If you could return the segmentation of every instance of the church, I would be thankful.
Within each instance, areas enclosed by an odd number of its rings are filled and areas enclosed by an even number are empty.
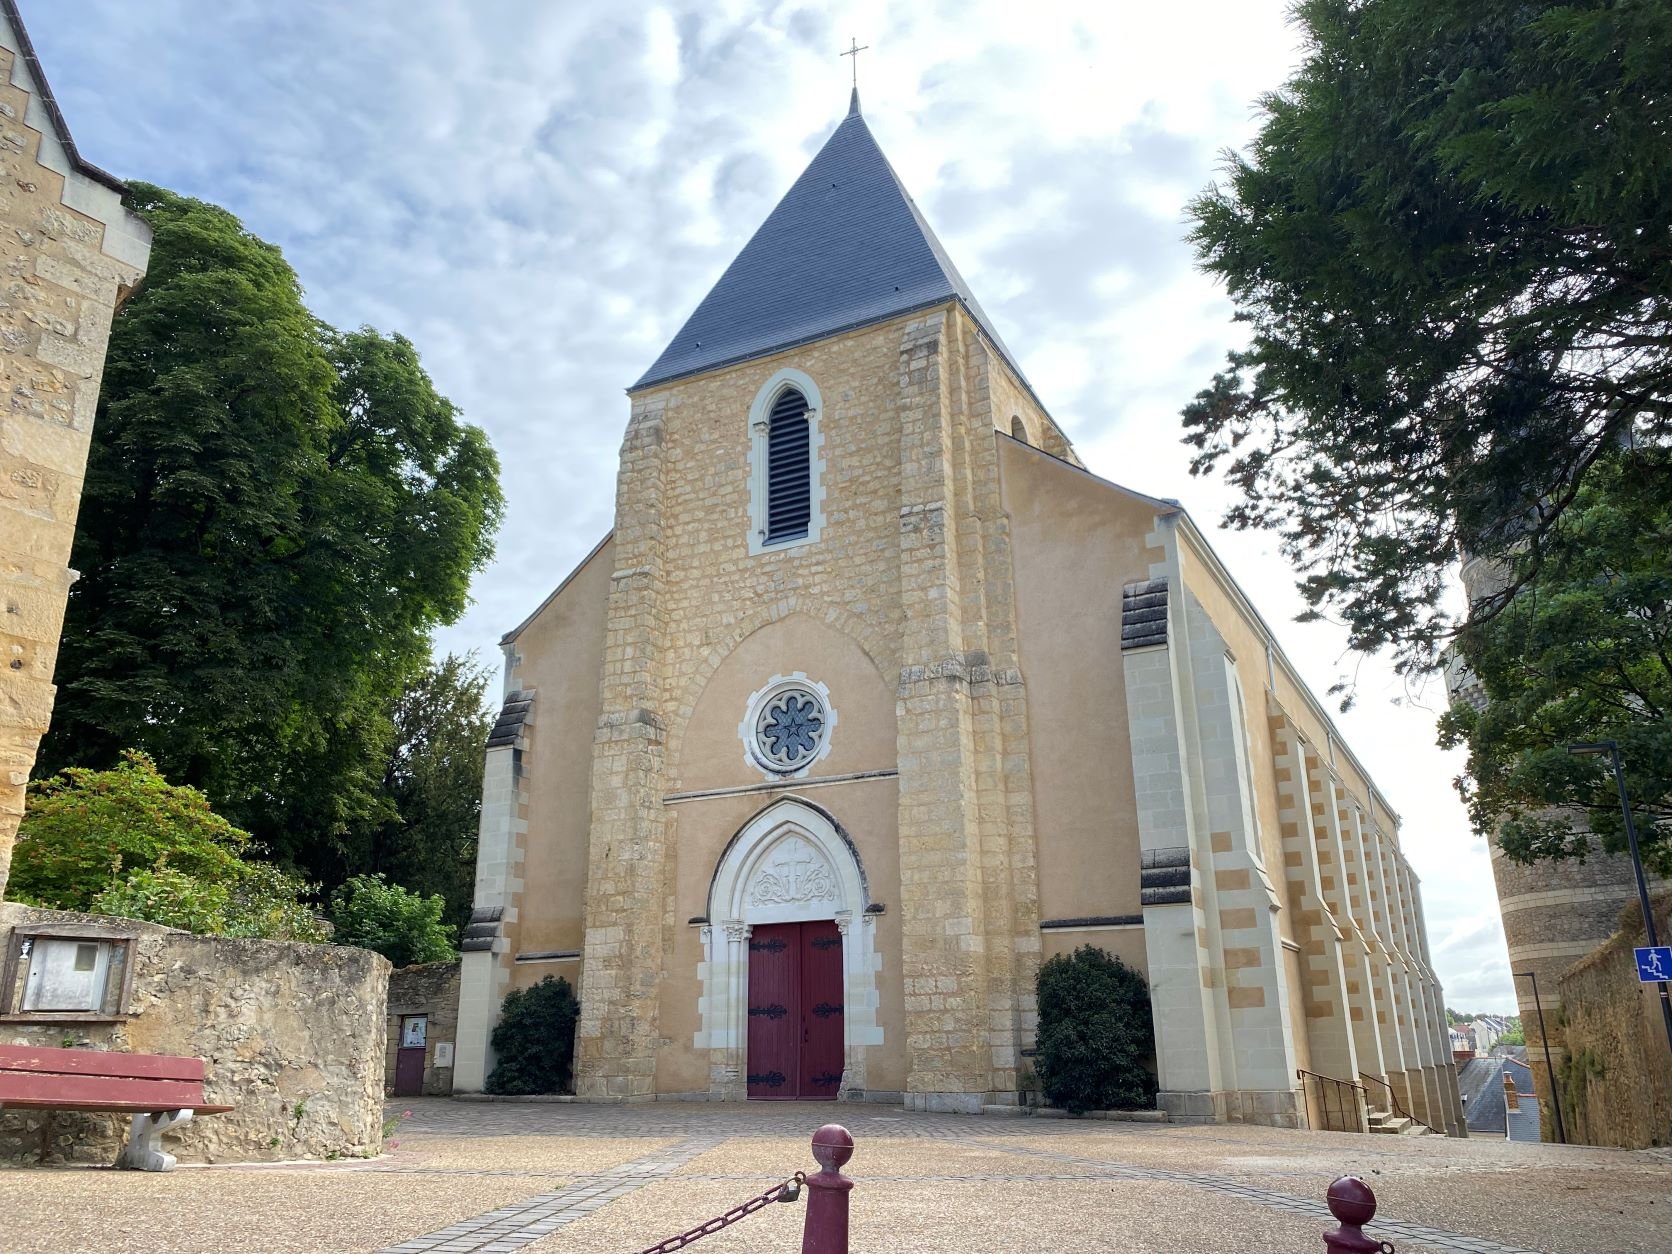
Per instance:
[[[454,1089],[480,1090],[493,1065],[489,1036],[506,992],[560,974],[579,992],[574,1088],[582,1101],[852,1099],[963,1113],[1016,1105],[1030,1082],[1038,964],[1090,943],[1145,974],[1152,996],[1160,1109],[1176,1120],[1343,1127],[1324,1077],[1360,1085],[1357,1107],[1397,1105],[1438,1131],[1463,1129],[1440,989],[1428,956],[1419,884],[1400,848],[1397,817],[1181,505],[1103,480],[1083,465],[888,162],[862,116],[856,90],[847,116],[629,395],[612,531],[504,641],[506,699],[487,747],[474,911],[464,937]]]

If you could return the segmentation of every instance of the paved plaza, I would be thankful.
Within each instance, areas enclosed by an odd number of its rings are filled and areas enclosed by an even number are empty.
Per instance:
[[[1548,1254],[1662,1254],[1672,1247],[1672,1154],[1442,1139],[1289,1132],[1239,1126],[1206,1127],[908,1114],[898,1108],[834,1104],[602,1106],[466,1102],[410,1100],[392,1148],[378,1160],[294,1165],[185,1167],[161,1176],[81,1167],[0,1170],[6,1254],[186,1254],[397,1251],[401,1254],[631,1254],[759,1194],[797,1169],[813,1170],[807,1138],[822,1121],[842,1121],[855,1136],[852,1248],[857,1252],[1094,1251],[1317,1254],[1328,1221],[1322,1198],[1331,1179],[1347,1171],[1370,1181],[1382,1205],[1371,1233],[1405,1251],[1544,1251]],[[804,1206],[772,1205],[698,1244],[699,1254],[797,1251]]]

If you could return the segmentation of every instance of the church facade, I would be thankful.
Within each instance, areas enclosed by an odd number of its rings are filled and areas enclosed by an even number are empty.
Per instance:
[[[1439,986],[1429,963],[1418,883],[1399,847],[1398,820],[1182,508],[1090,474],[1039,400],[875,143],[854,98],[850,113],[630,396],[612,531],[535,613],[504,637],[506,701],[487,748],[475,910],[465,937],[454,1088],[480,1089],[492,1067],[489,1035],[505,993],[557,973],[579,990],[575,1091],[588,1100],[845,1098],[961,1112],[1017,1103],[1035,1038],[1035,973],[1043,958],[1094,943],[1146,974],[1152,993],[1161,1107],[1174,1117],[1324,1126],[1308,1073],[1391,1087],[1408,1112],[1439,1130],[1462,1129]]]

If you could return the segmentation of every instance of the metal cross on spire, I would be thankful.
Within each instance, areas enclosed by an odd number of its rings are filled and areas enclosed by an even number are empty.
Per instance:
[[[853,58],[852,66],[853,72],[853,89],[857,91],[857,56],[858,52],[870,49],[868,45],[862,46],[857,44],[856,38],[850,36],[850,48],[839,55]]]

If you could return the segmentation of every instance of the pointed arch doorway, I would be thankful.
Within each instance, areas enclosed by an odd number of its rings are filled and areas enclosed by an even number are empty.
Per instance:
[[[864,872],[855,849],[828,813],[799,800],[785,799],[766,808],[739,831],[719,860],[710,889],[702,971],[701,1026],[695,1044],[710,1051],[711,1095],[730,1100],[826,1100],[863,1093],[866,1049],[883,1041],[876,1021],[878,956]]]

